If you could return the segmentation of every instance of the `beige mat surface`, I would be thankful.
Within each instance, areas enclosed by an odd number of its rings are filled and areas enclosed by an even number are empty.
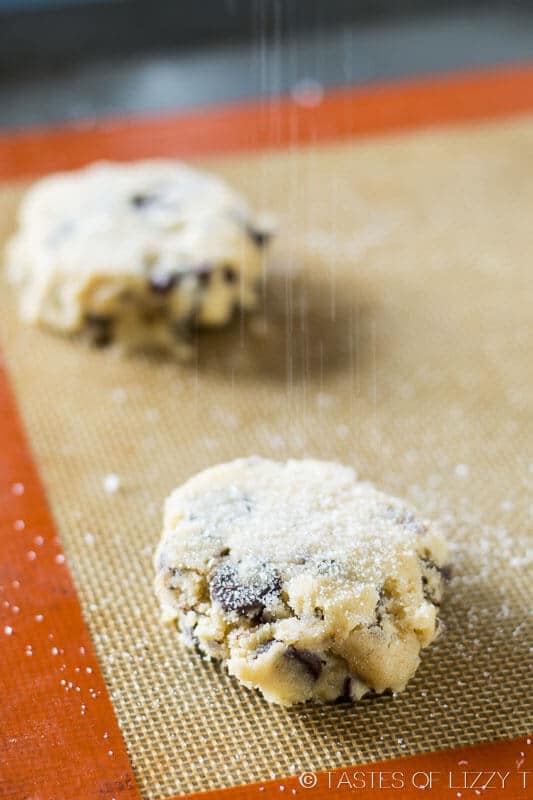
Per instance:
[[[261,314],[230,331],[202,336],[197,362],[182,365],[139,357],[126,360],[20,326],[11,292],[2,286],[1,340],[20,405],[143,797],[153,799],[312,769],[332,767],[518,734],[529,728],[532,563],[528,559],[533,523],[533,118],[205,162],[281,219]],[[355,706],[274,708],[180,646],[170,630],[160,628],[153,595],[151,557],[159,535],[164,495],[189,475],[213,463],[252,453],[279,458],[308,455],[347,462],[387,491],[406,496],[445,526],[452,543],[455,575],[443,613],[446,635],[425,654],[419,671],[404,695],[366,700]],[[0,190],[0,239],[10,234],[21,186]],[[120,491],[106,494],[102,480],[111,472],[120,476]]]

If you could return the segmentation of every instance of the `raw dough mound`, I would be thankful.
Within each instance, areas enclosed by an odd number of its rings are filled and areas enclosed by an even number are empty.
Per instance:
[[[418,667],[420,650],[432,642],[438,633],[438,611],[448,570],[446,544],[436,528],[405,503],[378,491],[370,484],[357,481],[352,469],[338,464],[311,460],[279,462],[253,457],[209,468],[174,491],[166,501],[163,535],[156,554],[156,590],[166,621],[177,621],[183,642],[206,656],[223,661],[229,672],[247,686],[259,688],[268,701],[289,705],[307,701],[357,700],[369,692],[402,691]]]
[[[125,164],[101,162],[78,171],[50,176],[37,182],[25,195],[19,214],[19,229],[6,250],[10,278],[20,287],[22,316],[30,322],[42,324],[64,334],[84,333],[95,345],[105,345],[116,339],[129,347],[153,345],[185,353],[187,336],[196,324],[209,326],[226,324],[237,309],[253,309],[262,265],[262,252],[268,238],[268,229],[251,212],[245,200],[217,178],[175,161],[154,160]]]

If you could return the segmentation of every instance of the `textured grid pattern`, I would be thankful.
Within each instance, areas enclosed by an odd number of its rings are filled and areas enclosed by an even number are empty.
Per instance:
[[[148,799],[255,780],[309,768],[318,769],[520,734],[530,727],[527,668],[531,573],[525,553],[531,542],[533,470],[533,381],[528,359],[533,343],[531,252],[533,248],[533,120],[524,120],[208,163],[263,206],[277,210],[282,222],[262,311],[254,321],[202,338],[197,362],[186,366],[139,357],[125,360],[22,327],[15,318],[13,297],[5,300],[1,325],[3,343],[23,413],[142,794]],[[425,654],[420,670],[404,695],[365,700],[358,705],[277,709],[235,684],[221,670],[182,650],[170,630],[159,627],[152,589],[151,556],[159,535],[161,503],[168,491],[192,473],[213,463],[254,452],[273,457],[309,455],[348,462],[387,491],[408,497],[446,526],[452,542],[456,576],[443,613],[447,634]],[[20,188],[4,189],[0,197],[1,236],[10,232]],[[120,476],[120,491],[106,494],[102,478],[112,472]]]

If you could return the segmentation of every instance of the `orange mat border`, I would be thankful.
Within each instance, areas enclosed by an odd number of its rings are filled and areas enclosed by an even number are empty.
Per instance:
[[[9,388],[5,367],[0,365],[0,611],[0,798],[12,800],[140,800],[131,767],[74,587],[56,532],[36,466],[23,431],[14,396]]]
[[[0,179],[19,179],[58,170],[76,168],[96,159],[130,160],[146,157],[211,155],[246,150],[258,150],[346,138],[390,133],[425,126],[474,121],[531,112],[533,108],[533,64],[376,85],[363,88],[334,90],[327,93],[319,105],[306,107],[288,98],[234,104],[179,115],[112,120],[0,136]]]
[[[0,799],[14,800],[140,800],[133,773],[60,544],[4,368],[0,365],[0,538],[2,561],[0,565],[0,732]],[[387,133],[419,127],[489,119],[533,111],[533,65],[525,65],[481,72],[330,92],[317,107],[305,107],[287,98],[235,105],[170,117],[114,121],[0,136],[0,179],[13,180],[79,166],[101,157],[122,160],[153,156],[187,156],[263,149]],[[473,770],[523,769],[530,740],[520,738],[509,742],[488,743],[461,750],[425,754],[370,765],[371,771],[443,772],[467,759]],[[337,788],[343,769],[331,773],[335,788],[329,786],[328,772],[317,773],[317,787],[306,790],[295,777],[203,793],[195,797],[231,796],[235,800],[279,796],[281,791],[326,798],[352,791],[345,782]],[[418,798],[422,790],[411,785],[399,790],[356,789],[359,796]],[[433,798],[476,797],[475,789],[446,788],[441,782],[433,789],[423,790]],[[496,796],[520,800],[532,795],[513,782]],[[347,775],[366,767],[347,769]]]
[[[411,800],[422,797],[434,800],[455,800],[459,798],[475,800],[480,796],[491,797],[491,791],[497,800],[526,800],[533,797],[533,781],[531,752],[533,739],[524,737],[417,755],[326,771],[306,772],[285,778],[198,793],[190,796],[200,800],[276,800],[298,797],[313,800],[332,800],[349,795],[377,800]],[[182,796],[168,800],[188,800]]]

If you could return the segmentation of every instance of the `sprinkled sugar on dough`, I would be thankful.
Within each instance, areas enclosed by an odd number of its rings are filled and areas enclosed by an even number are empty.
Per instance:
[[[205,656],[224,661],[228,671],[248,687],[258,687],[268,701],[287,705],[309,701],[358,700],[367,692],[402,691],[418,667],[420,650],[430,644],[438,633],[438,611],[448,570],[446,545],[439,531],[404,502],[381,493],[370,484],[357,481],[353,469],[333,463],[310,460],[279,462],[253,457],[209,468],[174,491],[166,501],[163,536],[156,553],[156,591],[166,621],[176,622],[184,642]]]
[[[20,287],[22,317],[65,334],[83,333],[98,347],[116,340],[130,347],[154,345],[185,354],[187,336],[194,325],[215,326],[227,323],[237,308],[253,309],[262,265],[262,250],[268,239],[268,230],[251,212],[244,198],[217,178],[174,161],[155,160],[126,164],[101,162],[78,171],[51,176],[37,182],[27,193],[19,211],[19,230],[7,248],[7,261],[10,278]]]

